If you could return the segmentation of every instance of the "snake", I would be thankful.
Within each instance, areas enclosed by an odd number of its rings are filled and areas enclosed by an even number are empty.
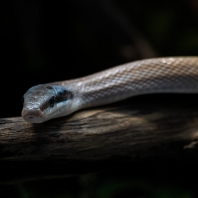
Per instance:
[[[135,61],[116,66],[109,69],[92,74],[87,76],[74,79],[37,85],[30,88],[23,96],[23,101],[22,118],[26,121],[32,123],[41,123],[51,119],[69,115],[79,110],[113,103],[137,95],[159,93],[198,93],[198,57],[194,56],[183,56],[179,57],[165,57],[145,59]]]

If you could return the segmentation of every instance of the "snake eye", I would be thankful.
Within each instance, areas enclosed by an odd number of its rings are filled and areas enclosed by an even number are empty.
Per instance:
[[[54,95],[49,101],[50,107],[53,107],[55,102],[55,100]]]

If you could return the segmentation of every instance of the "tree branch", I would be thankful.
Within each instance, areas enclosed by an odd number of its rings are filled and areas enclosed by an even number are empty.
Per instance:
[[[78,112],[68,117],[57,119],[41,124],[31,124],[24,121],[20,117],[14,118],[6,118],[0,119],[0,182],[15,182],[19,180],[30,180],[36,178],[62,177],[66,175],[85,173],[104,169],[109,164],[121,161],[139,161],[154,158],[162,158],[183,160],[190,159],[193,161],[198,161],[197,151],[198,127],[197,95],[186,95],[187,101],[183,95],[183,100],[180,99],[181,95],[174,97],[168,96],[169,100],[164,99],[164,95],[158,95],[156,96],[146,96],[133,98],[133,99],[105,107],[99,107]]]

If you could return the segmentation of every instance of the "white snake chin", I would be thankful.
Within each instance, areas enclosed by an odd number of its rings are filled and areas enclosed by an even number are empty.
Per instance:
[[[22,112],[22,116],[26,121],[34,123],[40,123],[47,120],[68,115],[80,109],[90,107],[112,103],[136,95],[154,93],[198,93],[198,57],[171,57],[167,58],[155,58],[136,61],[118,66],[84,77],[76,79],[34,86],[27,91],[24,96],[24,103]]]

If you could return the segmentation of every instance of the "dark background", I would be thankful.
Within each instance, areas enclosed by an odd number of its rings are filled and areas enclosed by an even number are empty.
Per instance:
[[[100,70],[131,61],[151,57],[165,56],[198,55],[198,4],[196,0],[182,0],[178,1],[168,0],[164,1],[142,0],[93,0],[75,0],[62,2],[30,0],[29,1],[21,0],[13,0],[11,1],[1,1],[0,10],[0,17],[1,75],[0,81],[1,87],[1,106],[0,117],[5,117],[20,116],[22,106],[21,101],[22,95],[32,86],[37,84],[63,80],[80,77]]]
[[[162,1],[146,0],[75,0],[62,2],[38,0],[12,0],[10,1],[1,1],[0,6],[0,44],[1,48],[0,57],[1,64],[0,91],[1,95],[0,99],[1,107],[0,118],[19,116],[22,108],[21,99],[23,94],[32,86],[37,84],[63,80],[80,77],[113,66],[135,60],[153,57],[166,56],[190,56],[198,54],[198,0],[166,0]],[[127,172],[124,176],[117,169],[110,173],[59,180],[40,182],[36,182],[15,186],[11,186],[2,188],[2,192],[9,192],[11,197],[40,197],[54,197],[117,197],[112,193],[119,189],[130,189],[127,187],[133,185],[132,192],[133,197],[182,197],[189,198],[194,197],[195,188],[186,187],[186,180],[183,184],[176,174],[175,179],[170,176],[173,172],[171,168],[163,164],[159,172],[149,176],[141,176],[137,183],[137,177],[134,177]],[[146,192],[145,195],[135,196],[136,191]],[[163,186],[156,181],[160,178],[163,180]],[[169,174],[161,174],[165,170],[166,173],[170,171]],[[154,183],[150,183],[152,179],[154,177]],[[137,170],[140,174],[142,170]],[[94,188],[93,185],[100,186]],[[119,175],[122,175],[121,180]],[[170,188],[170,183],[173,183]],[[167,179],[165,176],[169,175]],[[124,192],[129,192],[124,190],[122,196]],[[155,164],[153,166],[159,166]]]

